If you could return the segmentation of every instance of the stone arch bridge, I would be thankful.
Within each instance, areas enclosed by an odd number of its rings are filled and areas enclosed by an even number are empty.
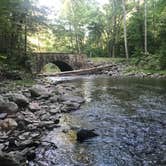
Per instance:
[[[44,53],[33,53],[31,63],[31,69],[33,73],[40,73],[45,65],[49,63],[52,63],[59,67],[60,70],[63,71],[70,71],[75,70],[82,69],[86,68],[88,63],[87,62],[87,56],[84,54],[78,54],[60,53],[50,53],[46,52]]]

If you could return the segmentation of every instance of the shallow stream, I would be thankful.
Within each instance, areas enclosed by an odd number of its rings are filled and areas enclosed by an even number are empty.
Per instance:
[[[82,88],[82,94],[86,100],[86,103],[77,111],[67,114],[62,115],[61,124],[63,127],[63,133],[61,128],[49,132],[47,136],[42,139],[47,140],[55,143],[58,148],[56,149],[49,147],[46,149],[40,147],[37,151],[37,158],[31,165],[46,166],[44,165],[53,166],[57,165],[60,166],[138,166],[146,165],[144,166],[155,166],[166,165],[166,80],[146,79],[137,79],[133,78],[127,79],[115,79],[104,76],[95,76],[91,77],[77,77],[71,78],[71,83]],[[83,143],[77,143],[75,140],[75,135],[74,131],[78,128],[83,128],[94,129],[100,135]],[[74,130],[67,133],[65,131],[69,126]]]

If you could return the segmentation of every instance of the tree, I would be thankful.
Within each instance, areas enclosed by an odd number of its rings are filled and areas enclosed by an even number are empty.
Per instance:
[[[148,53],[147,48],[147,0],[144,0],[144,51],[146,55]]]
[[[123,24],[124,28],[124,40],[125,50],[126,58],[128,59],[129,58],[128,51],[127,37],[127,26],[126,17],[126,13],[125,0],[122,0],[123,14],[124,23],[123,21],[124,26]]]
[[[0,28],[0,53],[4,54],[6,58],[4,59],[6,59],[5,63],[9,64],[10,68],[12,66],[20,66],[25,67],[27,59],[27,51],[30,50],[29,44],[27,38],[27,36],[31,33],[38,31],[41,26],[45,25],[44,23],[46,19],[44,14],[46,10],[37,8],[35,4],[34,4],[32,0],[1,0],[0,3],[0,23],[1,21]],[[10,63],[12,64],[14,65],[10,65]]]

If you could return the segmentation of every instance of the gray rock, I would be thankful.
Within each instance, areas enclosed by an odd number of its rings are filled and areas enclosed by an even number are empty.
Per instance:
[[[42,85],[34,85],[30,90],[31,96],[34,97],[47,96],[49,96],[51,93],[49,90]]]
[[[15,161],[17,160],[13,158],[15,157],[8,155],[10,154],[8,154],[1,152],[0,155],[0,164],[3,166],[18,166],[21,164],[17,161]]]
[[[5,102],[2,96],[0,94],[0,103],[4,103]]]
[[[0,112],[4,113],[3,112],[10,114],[15,113],[18,111],[18,107],[16,103],[12,102],[0,102]]]
[[[7,113],[0,113],[0,119],[5,119],[7,117]]]
[[[65,101],[69,102],[70,101],[71,102],[80,103],[80,104],[85,102],[85,101],[82,97],[78,96],[64,95],[62,95],[59,99],[60,102],[67,102]]]
[[[40,127],[44,127],[49,125],[53,125],[54,123],[54,121],[41,121],[39,125]]]
[[[56,96],[54,96],[50,98],[50,102],[54,103],[57,102],[59,97],[55,95]]]
[[[32,111],[37,111],[41,109],[41,108],[38,103],[30,103],[29,105],[29,109]]]
[[[48,113],[43,114],[40,118],[43,122],[43,119],[45,121],[49,120],[50,116],[50,114]]]
[[[60,109],[58,108],[54,109],[50,109],[49,112],[51,114],[53,114],[60,113]]]
[[[15,102],[18,106],[23,107],[27,106],[29,103],[29,102],[28,98],[21,94],[13,93],[15,94],[11,94],[10,99]]]
[[[27,123],[33,124],[32,123],[38,124],[40,120],[35,116],[35,114],[29,111],[22,111],[22,114],[24,115],[20,115],[18,116],[19,120],[23,120]]]
[[[80,106],[80,104],[79,103],[75,103],[70,101],[63,102],[64,105],[61,107],[61,109],[62,112],[67,112],[77,110]]]
[[[24,133],[23,133],[17,137],[21,140],[27,140],[29,138],[30,134],[30,132],[26,132]]]

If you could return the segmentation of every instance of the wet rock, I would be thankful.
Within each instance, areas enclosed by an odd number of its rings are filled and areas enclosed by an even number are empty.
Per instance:
[[[39,125],[41,127],[45,127],[51,125],[55,124],[54,123],[54,121],[41,121]]]
[[[67,102],[71,101],[70,102],[80,103],[80,104],[85,102],[85,101],[82,97],[78,96],[64,95],[62,95],[59,99],[60,102],[69,101]]]
[[[56,96],[54,96],[50,98],[50,102],[53,103],[57,102],[59,97],[55,95]]]
[[[28,98],[21,94],[13,93],[15,94],[11,94],[10,99],[15,102],[18,106],[22,107],[26,107],[29,103],[29,102]]]
[[[34,111],[32,112],[40,110],[41,108],[38,103],[32,102],[34,103],[30,103],[29,106],[29,110]]]
[[[20,112],[23,113],[19,115],[16,117],[20,120],[24,120],[24,122],[28,123],[26,124],[32,123],[30,124],[34,123],[38,123],[37,124],[41,121],[35,116],[35,114],[29,111],[24,111]]]
[[[0,113],[0,119],[5,119],[7,117],[7,113]]]
[[[19,163],[14,159],[13,158],[13,157],[7,155],[1,154],[0,155],[0,162],[1,166],[19,166]]]
[[[82,142],[88,139],[98,136],[98,134],[93,131],[95,130],[81,129],[78,131],[77,132],[77,141]]]
[[[34,150],[30,151],[28,151],[26,155],[26,159],[29,161],[31,161],[35,159],[36,158],[36,154]]]
[[[4,103],[5,102],[2,96],[0,94],[0,103]]]
[[[34,85],[30,90],[31,96],[34,97],[47,96],[48,96],[52,93],[49,91],[47,91],[49,90],[42,85]]]
[[[22,134],[17,137],[21,140],[27,140],[29,138],[30,134],[30,132],[26,132]]]
[[[66,112],[73,111],[79,109],[80,105],[79,103],[75,103],[70,101],[63,102],[64,105],[61,107],[61,109],[62,112]]]
[[[29,135],[33,138],[35,138],[40,136],[40,133],[38,132],[34,132],[36,133],[32,133]]]
[[[60,109],[58,108],[54,109],[50,109],[49,112],[49,113],[53,115],[54,114],[60,113]]]
[[[4,120],[1,120],[0,123],[0,128],[3,130],[10,130],[16,127],[17,127],[17,123],[14,119],[8,118]]]
[[[16,103],[12,102],[0,102],[0,112],[5,113],[3,112],[11,114],[13,113],[16,113],[18,111],[18,107]]]
[[[50,116],[50,114],[48,113],[43,114],[40,118],[42,121],[45,121],[49,120]]]

